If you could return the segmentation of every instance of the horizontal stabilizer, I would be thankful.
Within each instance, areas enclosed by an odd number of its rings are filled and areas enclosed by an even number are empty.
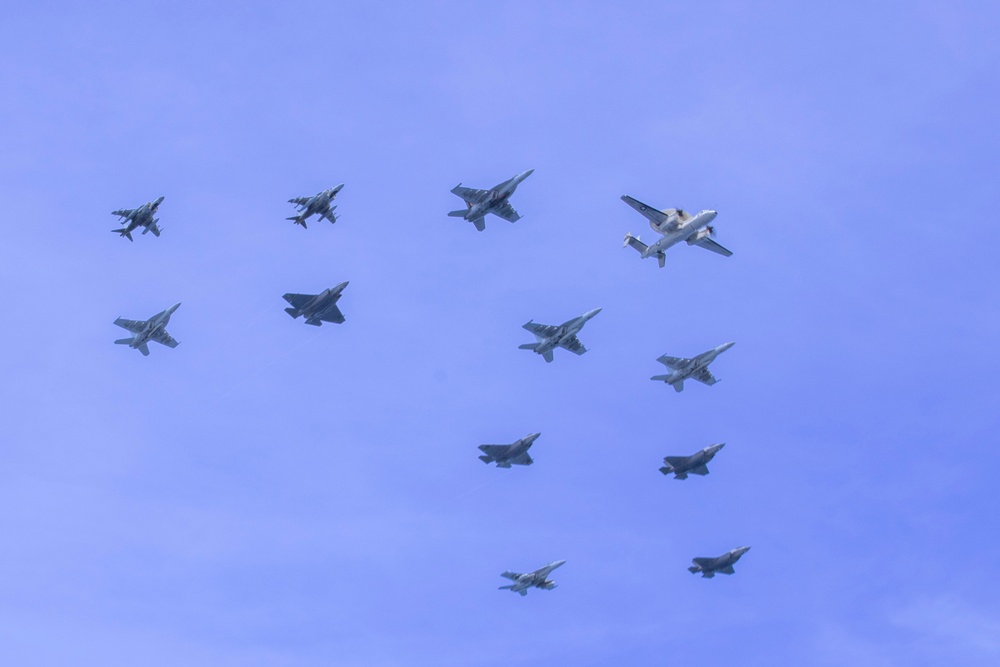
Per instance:
[[[138,347],[139,351],[141,352],[143,356],[147,356],[149,355],[149,351],[148,347],[146,343],[144,343]]]
[[[128,238],[131,242],[133,239],[131,233],[125,228],[121,229],[116,229],[112,230],[111,229],[112,233],[117,233],[121,236]]]
[[[683,380],[680,380],[675,382],[671,383],[676,392],[682,392],[684,388],[684,384]]]
[[[119,339],[114,341],[115,344],[126,345],[127,345],[131,343],[133,339],[131,338],[125,338],[123,339]]]
[[[689,566],[687,569],[692,573],[696,573],[700,571],[701,569],[700,567],[696,566]]]
[[[321,326],[322,322],[319,318],[312,317],[305,320],[305,324],[307,324],[315,326]]]
[[[659,470],[663,475],[667,475],[673,472],[673,467],[664,466],[659,468]]]
[[[293,308],[286,308],[283,310],[291,316],[291,317],[296,318],[299,316],[297,309]]]
[[[480,455],[478,458],[483,461],[483,462],[488,464],[492,462],[493,460],[494,459],[490,456],[486,455]]]
[[[463,210],[450,211],[447,215],[451,217],[465,217],[469,209],[461,209]]]
[[[639,238],[632,236],[631,233],[627,233],[625,237],[623,248],[630,246],[635,249],[641,253],[645,252],[648,248],[648,246],[642,242]]]
[[[485,219],[482,217],[472,220],[472,221],[476,229],[481,232],[485,230]]]
[[[548,351],[541,354],[546,362],[549,363],[553,361],[553,353],[552,351]]]
[[[526,350],[530,350],[534,351],[538,347],[539,343],[537,342],[535,343],[528,343],[519,345],[518,349]]]

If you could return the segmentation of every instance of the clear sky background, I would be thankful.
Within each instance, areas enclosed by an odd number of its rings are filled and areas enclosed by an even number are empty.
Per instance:
[[[16,666],[147,666],[854,665],[996,665],[1000,660],[998,355],[1000,14],[993,2],[794,3],[790,2],[38,3],[6,7],[0,26],[0,203],[4,222],[0,272],[5,299],[0,357],[0,664]],[[736,253],[728,259],[686,245],[670,250],[664,270],[621,245],[625,232],[655,236],[618,197],[626,193],[657,206],[718,210],[718,241]],[[513,225],[492,217],[484,233],[445,213],[460,206],[451,186],[489,187],[529,167],[536,170],[511,200],[524,219]],[[590,351],[580,358],[558,350],[552,365],[518,348],[528,319],[554,324],[603,306],[580,336]],[[689,383],[683,394],[651,381],[658,355],[690,356],[730,339],[737,345],[715,363],[716,387]],[[283,292],[318,292],[346,279],[345,324],[314,329],[284,315]],[[151,357],[116,345],[115,317],[144,319],[180,300],[168,330],[182,343],[175,351],[153,344]],[[339,223],[296,228],[288,200],[342,183]],[[162,237],[118,238],[110,211],[162,196]],[[477,461],[477,444],[508,442],[536,430],[535,466],[501,471]],[[708,477],[674,481],[656,471],[664,455],[685,454],[725,440]],[[503,569],[526,571],[558,558],[557,589],[521,597],[497,590]],[[747,545],[735,576],[704,580],[685,571],[692,559]]]

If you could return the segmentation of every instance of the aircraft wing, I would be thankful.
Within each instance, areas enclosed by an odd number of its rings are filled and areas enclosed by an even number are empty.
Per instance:
[[[312,197],[296,197],[287,201],[291,203],[302,206],[306,206],[311,201]]]
[[[732,255],[733,253],[707,236],[696,242],[696,245],[719,254],[727,257]]]
[[[282,298],[286,300],[294,308],[299,309],[306,305],[311,300],[316,296],[314,295],[301,294],[291,293],[285,293]]]
[[[489,191],[485,190],[463,187],[460,184],[450,191],[460,197],[468,203],[474,204],[480,202],[489,195]]]
[[[676,370],[688,359],[674,357],[666,355],[662,355],[655,360],[662,363],[669,368]]]
[[[136,211],[136,209],[120,209],[112,212],[112,215],[118,216],[122,218],[130,218]]]
[[[687,457],[668,457],[670,456],[664,458],[664,462],[675,468],[682,467],[687,463]]]
[[[151,232],[152,232],[155,237],[159,237],[161,232],[160,228],[155,224],[157,223],[153,222],[148,225],[146,229]]]
[[[544,338],[549,338],[556,334],[559,328],[557,326],[540,324],[530,321],[522,326],[523,328],[535,334]]]
[[[695,380],[707,385],[711,385],[716,384],[717,380],[706,367],[691,376]]]
[[[708,471],[707,465],[703,464],[686,471],[692,474],[705,475],[709,474],[709,469]]]
[[[715,558],[709,557],[696,557],[692,559],[694,563],[702,567],[710,566],[715,560]]]
[[[178,342],[164,330],[161,331],[151,338],[153,340],[161,344],[171,348],[175,348],[178,344]]]
[[[516,581],[521,575],[520,573],[516,573],[511,571],[505,571],[500,574],[500,576]]]
[[[329,207],[321,213],[321,217],[325,218],[332,223],[336,223],[337,219],[336,215],[331,207]]]
[[[728,565],[730,566],[716,570],[716,572],[725,574],[729,575],[734,574],[735,571],[732,565]]]
[[[564,338],[560,341],[559,346],[577,355],[583,355],[587,350],[585,347],[575,335]]]
[[[503,204],[491,210],[491,212],[505,220],[512,223],[517,221],[521,217],[508,201],[503,203]]]
[[[492,457],[495,457],[501,454],[507,449],[508,449],[509,445],[502,445],[486,444],[484,445],[480,445],[478,448],[486,454]]]
[[[508,460],[509,463],[520,465],[529,465],[533,464],[533,460],[527,452],[523,452],[516,456],[509,459]]]
[[[666,222],[668,216],[657,209],[641,202],[627,195],[623,195],[622,200],[649,220],[659,226]],[[675,220],[669,228],[664,229],[663,231],[674,231],[677,227],[679,223]]]
[[[335,304],[327,307],[325,309],[320,316],[319,319],[323,321],[335,323],[342,323],[346,320],[339,308]]]
[[[135,321],[122,318],[119,318],[114,321],[115,325],[126,329],[133,333],[137,333],[142,330],[146,323],[145,321]]]

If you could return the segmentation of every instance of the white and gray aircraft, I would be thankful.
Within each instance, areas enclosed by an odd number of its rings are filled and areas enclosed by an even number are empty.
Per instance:
[[[540,355],[548,362],[553,361],[553,350],[557,347],[561,347],[577,355],[583,355],[587,350],[577,337],[579,332],[589,320],[596,316],[603,309],[595,308],[558,326],[540,324],[530,321],[522,326],[536,336],[536,343],[521,344],[518,349],[531,350]]]
[[[131,232],[140,227],[144,227],[142,234],[151,232],[158,237],[162,231],[157,224],[159,220],[154,218],[159,206],[165,198],[161,196],[155,200],[144,204],[136,209],[121,209],[111,212],[126,222],[123,228],[110,230],[133,241]]]
[[[132,332],[133,337],[115,340],[115,344],[122,344],[138,350],[145,356],[149,356],[148,342],[153,341],[174,349],[179,343],[167,333],[165,328],[169,321],[171,315],[182,305],[178,303],[144,321],[137,321],[121,318],[115,319],[114,324]]]
[[[291,220],[296,224],[307,228],[306,220],[314,214],[318,214],[322,220],[324,218],[333,223],[338,219],[334,212],[337,207],[329,205],[345,185],[340,184],[332,188],[321,192],[311,197],[297,197],[287,201],[295,204],[298,211],[297,215],[285,219]]]
[[[485,444],[477,447],[485,453],[477,458],[488,464],[494,462],[501,468],[510,468],[512,464],[521,465],[533,465],[533,460],[527,452],[534,442],[540,435],[540,433],[532,433],[508,445],[497,445]]]
[[[500,576],[513,580],[513,584],[499,587],[499,590],[508,590],[518,593],[522,596],[526,596],[528,589],[533,587],[548,590],[554,589],[557,585],[552,581],[547,579],[550,573],[555,569],[563,565],[567,561],[559,560],[548,564],[532,572],[526,573],[517,573],[510,571],[503,572]]]
[[[751,548],[748,546],[734,549],[718,557],[697,557],[692,559],[693,565],[687,568],[692,574],[700,572],[704,578],[712,578],[716,573],[720,573],[729,575],[735,572],[733,565]]]
[[[699,475],[709,475],[707,465],[714,457],[718,451],[724,447],[726,443],[717,443],[709,446],[690,456],[670,456],[664,457],[664,466],[658,469],[665,475],[673,473],[676,479],[686,479],[689,473]]]
[[[713,385],[718,381],[707,368],[720,354],[733,346],[735,342],[727,342],[692,358],[680,358],[663,355],[656,359],[673,371],[664,375],[656,375],[649,379],[656,381],[662,381],[673,386],[676,392],[683,392],[683,384],[686,379],[693,379],[707,385]]]
[[[529,169],[488,190],[475,189],[464,187],[460,184],[450,191],[465,201],[467,209],[452,211],[447,214],[452,217],[460,217],[473,223],[477,231],[483,231],[485,227],[485,216],[491,213],[511,223],[516,222],[521,217],[508,201],[509,197],[513,194],[520,183],[533,173],[533,169]]]
[[[665,264],[665,250],[684,240],[690,245],[696,245],[724,256],[730,257],[733,253],[710,238],[715,235],[714,228],[710,223],[718,216],[715,210],[704,210],[694,215],[680,209],[672,209],[658,210],[627,195],[623,195],[621,199],[649,220],[651,228],[662,236],[658,241],[648,246],[630,232],[626,234],[623,248],[630,246],[638,251],[643,259],[652,256],[657,257],[661,269]]]
[[[292,305],[284,310],[294,319],[304,315],[306,324],[317,326],[321,326],[322,322],[342,323],[346,320],[336,304],[350,281],[345,281],[316,295],[289,293],[284,294],[282,298]]]

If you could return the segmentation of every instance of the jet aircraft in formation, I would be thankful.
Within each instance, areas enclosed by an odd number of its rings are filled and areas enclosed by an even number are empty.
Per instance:
[[[734,549],[718,557],[697,557],[692,559],[693,565],[687,568],[692,573],[696,573],[701,572],[704,578],[712,578],[716,573],[729,574],[734,574],[734,570],[733,565],[751,548],[748,546]]]
[[[656,256],[661,269],[665,264],[665,250],[679,242],[685,241],[690,245],[696,245],[728,257],[733,253],[710,238],[714,235],[714,228],[710,223],[717,217],[717,212],[712,210],[704,210],[694,215],[680,209],[672,209],[658,210],[627,195],[623,195],[621,199],[649,220],[651,228],[662,236],[658,241],[648,246],[630,232],[625,235],[624,247],[631,246],[639,252],[642,258]]]
[[[662,381],[673,386],[676,392],[683,392],[683,384],[686,379],[693,379],[707,385],[714,385],[718,381],[707,368],[720,354],[733,346],[735,342],[728,342],[689,359],[672,357],[665,354],[656,359],[673,371],[664,375],[656,375],[649,379],[656,381]]]
[[[153,316],[149,320],[139,321],[129,320],[122,318],[115,319],[114,324],[132,332],[133,337],[115,340],[115,344],[123,344],[140,351],[143,356],[148,356],[149,352],[147,344],[151,340],[174,349],[179,343],[166,332],[165,327],[169,322],[171,314],[177,310],[181,304],[177,303],[169,308]]]
[[[508,445],[499,445],[485,444],[477,447],[485,453],[477,458],[488,464],[494,462],[501,468],[510,468],[512,464],[521,465],[531,465],[533,460],[528,453],[528,450],[540,435],[540,433],[533,433]]]
[[[583,355],[587,350],[579,340],[577,335],[587,322],[601,312],[602,308],[596,308],[569,320],[558,326],[540,324],[530,321],[522,326],[536,336],[536,343],[521,344],[518,349],[531,350],[540,355],[548,362],[553,361],[553,350],[557,347],[561,347],[577,355]]]
[[[473,223],[477,231],[483,231],[485,227],[485,216],[490,213],[512,223],[520,219],[520,216],[508,201],[510,196],[514,193],[518,185],[534,172],[532,168],[488,190],[475,189],[464,187],[460,184],[450,191],[465,201],[467,208],[449,212],[449,216],[462,218]]]
[[[563,565],[567,561],[559,560],[548,564],[532,572],[526,573],[517,573],[510,571],[503,572],[500,576],[513,580],[513,584],[499,587],[499,590],[508,590],[518,593],[522,596],[526,596],[528,589],[533,587],[548,590],[554,589],[557,585],[552,581],[547,579],[550,573],[555,569]]]
[[[310,325],[321,326],[322,322],[342,323],[346,320],[336,304],[350,281],[345,281],[316,295],[288,293],[282,296],[292,306],[284,309],[291,317],[296,318],[300,316],[305,316],[305,323]]]
[[[705,475],[710,474],[706,464],[711,461],[719,450],[724,447],[726,443],[718,443],[705,448],[690,456],[668,456],[664,458],[664,466],[658,469],[665,475],[673,473],[676,479],[686,479],[688,474]]]
[[[310,197],[298,197],[288,200],[290,204],[295,204],[298,211],[297,215],[285,219],[291,220],[296,224],[307,228],[306,220],[314,214],[326,219],[333,223],[338,219],[334,212],[336,205],[331,207],[331,203],[344,186],[343,183]]]
[[[159,220],[154,218],[159,206],[165,198],[161,196],[155,200],[144,204],[136,209],[121,209],[111,212],[126,222],[123,228],[110,230],[114,233],[133,241],[131,232],[140,227],[144,228],[142,234],[151,232],[158,237],[162,231],[157,225]]]

